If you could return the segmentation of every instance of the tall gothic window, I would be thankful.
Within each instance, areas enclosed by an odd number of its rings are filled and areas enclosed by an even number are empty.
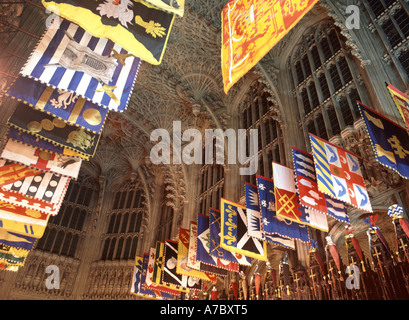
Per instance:
[[[93,210],[97,188],[92,179],[81,177],[76,181],[71,180],[71,182],[59,212],[56,216],[51,216],[46,229],[42,238],[40,238],[37,244],[36,249],[74,258],[76,257],[76,253],[80,239],[84,236],[83,226],[87,215],[91,214]]]
[[[145,210],[145,196],[143,191],[138,184],[127,181],[115,195],[112,209],[109,213],[107,229],[104,235],[103,246],[101,257],[102,260],[119,260],[134,259],[136,252],[138,240],[143,214]]]
[[[405,82],[409,83],[409,6],[406,1],[396,0],[365,0],[364,3],[372,23],[370,27],[373,32],[377,31],[379,34],[388,52],[384,57],[385,61],[394,63],[402,76]]]
[[[344,48],[343,40],[335,26],[331,23],[323,23],[315,27],[311,28],[301,39],[299,43],[295,48],[289,61],[294,87],[294,94],[297,98],[302,127],[306,141],[308,141],[308,132],[317,135],[324,139],[329,139],[338,134],[346,127],[351,125],[360,118],[356,104],[356,100],[361,100],[360,93],[361,88],[357,86],[353,71],[357,68],[348,51]]]
[[[224,194],[224,166],[220,164],[216,164],[216,153],[214,152],[213,164],[207,164],[203,163],[201,170],[201,179],[200,206],[200,210],[202,214],[208,214],[210,209],[211,208],[220,209],[220,201]],[[203,154],[205,153],[203,150]]]
[[[258,166],[257,174],[266,177],[272,177],[272,162],[283,163],[283,148],[281,127],[274,112],[273,103],[270,94],[264,90],[265,86],[257,81],[251,86],[247,99],[243,104],[239,117],[239,124],[241,129],[246,129],[248,135],[250,129],[258,129],[258,152],[257,156]],[[300,77],[304,77],[304,72],[308,73],[311,71],[305,66],[302,60],[295,67]],[[242,176],[243,182],[247,182],[256,185],[256,175]],[[249,138],[247,135],[247,156],[250,156],[249,143]]]

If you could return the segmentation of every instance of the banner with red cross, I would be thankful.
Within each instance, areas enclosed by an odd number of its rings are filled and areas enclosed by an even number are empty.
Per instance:
[[[319,190],[355,207],[372,213],[371,204],[357,156],[316,136],[309,133],[312,146]]]

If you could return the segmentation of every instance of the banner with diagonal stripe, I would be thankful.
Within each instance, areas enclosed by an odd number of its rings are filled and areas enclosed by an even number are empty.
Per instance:
[[[220,230],[221,232],[221,215],[220,210],[218,210],[211,208],[210,211],[210,255],[225,260],[242,265],[247,266],[251,266],[251,258],[238,253],[231,252],[221,247]]]
[[[299,192],[299,188],[297,176],[295,170],[278,164],[273,163],[273,171],[276,175],[278,170],[281,176],[279,178],[281,184],[284,178],[287,178],[287,187],[294,187],[295,191],[296,199],[298,206],[299,217],[298,215],[299,222],[295,220],[296,222],[307,225],[325,232],[328,232],[328,224],[327,217],[324,213],[314,210],[307,206],[300,205]],[[277,200],[281,205],[281,198]],[[305,179],[301,179],[301,181],[306,181]]]
[[[245,206],[233,202],[222,198],[221,201],[221,247],[232,252],[240,253],[246,256],[260,260],[265,261],[267,260],[266,242],[250,237],[248,233],[247,218]]]
[[[349,204],[357,208],[368,212],[372,212],[370,200],[362,174],[357,156],[316,136],[309,133],[313,153],[318,185],[319,190],[324,193],[339,200]]]
[[[206,264],[202,262],[197,259],[198,253],[198,229],[196,221],[191,221],[189,229],[190,233],[189,244],[188,259],[187,263],[188,267],[196,270],[205,272],[220,276],[227,276],[227,271],[221,268],[217,268],[215,265]],[[236,265],[238,271],[238,264],[234,264]]]
[[[86,99],[93,103],[114,111],[122,111],[126,109],[136,78],[140,64],[140,59],[130,54],[112,41],[105,38],[96,38],[77,25],[63,19],[55,19],[55,24],[49,27],[20,72],[20,75],[34,79],[50,87],[72,93]],[[74,97],[66,93],[59,96],[57,91],[54,95],[55,103],[64,102],[65,97],[68,101]],[[44,93],[48,96],[50,90]]]
[[[313,155],[294,147],[292,147],[296,180],[299,194],[299,198],[301,206],[309,208],[327,215],[339,221],[349,224],[350,220],[344,203],[336,199],[333,199],[329,196],[319,191],[317,182]]]
[[[164,258],[164,262],[162,274],[162,281],[165,283],[175,285],[181,291],[186,292],[190,292],[190,289],[195,290],[201,290],[201,280],[197,278],[190,277],[176,272],[178,263],[177,259],[178,255],[178,242],[171,240],[166,240],[165,243]]]
[[[223,259],[210,255],[210,217],[202,214],[198,214],[197,221],[197,255],[196,257],[198,261],[202,262],[201,269],[206,271],[206,266],[211,266],[217,269],[212,269],[214,273],[220,276],[227,276],[229,271],[239,272],[239,264]]]
[[[59,119],[35,109],[23,103],[19,103],[11,116],[8,120],[8,125],[30,134],[36,137],[53,143],[66,148],[70,149],[87,157],[92,157],[95,153],[101,135],[88,131],[81,127],[70,125]]]
[[[149,252],[149,257],[148,264],[146,272],[146,277],[145,282],[143,285],[148,289],[149,289],[153,290],[156,294],[158,296],[169,299],[174,299],[175,297],[180,295],[180,291],[174,290],[172,294],[170,294],[171,290],[170,289],[163,286],[154,282],[153,283],[154,276],[156,256],[156,247],[150,247]]]
[[[152,297],[156,300],[170,299],[174,299],[176,297],[172,295],[165,292],[160,291],[154,288],[147,286],[148,272],[149,267],[150,255],[149,253],[144,253],[142,257],[143,258],[142,263],[142,271],[140,281],[141,282],[140,289],[140,293],[148,297]]]
[[[201,271],[196,270],[188,267],[188,256],[190,236],[190,230],[183,228],[179,228],[179,236],[178,249],[177,262],[176,273],[181,275],[185,275],[194,278],[196,278],[214,283],[218,282],[217,281],[217,276],[211,273],[208,273]]]
[[[162,275],[164,267],[164,256],[165,242],[157,241],[155,248],[155,258],[153,266],[152,274],[152,278],[151,280],[154,285],[160,285],[160,291],[173,295],[180,295],[180,290],[176,285],[164,283],[162,280]]]

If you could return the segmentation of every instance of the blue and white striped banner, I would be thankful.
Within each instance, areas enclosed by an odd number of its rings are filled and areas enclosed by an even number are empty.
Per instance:
[[[114,111],[122,111],[126,109],[136,78],[141,61],[140,59],[130,54],[112,41],[105,38],[94,37],[79,26],[63,19],[59,19],[60,23],[53,24],[45,33],[20,73],[23,76],[33,78],[54,88],[67,91],[73,92],[96,104]]]

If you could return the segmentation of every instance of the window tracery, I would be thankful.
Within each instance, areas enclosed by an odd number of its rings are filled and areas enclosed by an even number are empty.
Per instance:
[[[112,208],[108,215],[108,223],[106,232],[103,236],[103,244],[101,256],[101,260],[110,260],[133,259],[135,256],[138,243],[139,234],[143,216],[145,209],[145,196],[144,192],[138,183],[128,181],[116,192],[113,201]]]
[[[294,94],[297,98],[297,102],[301,119],[301,124],[304,129],[305,141],[308,141],[308,132],[313,133],[325,139],[329,139],[340,134],[343,129],[353,124],[360,117],[356,105],[356,100],[360,100],[360,96],[357,81],[354,77],[353,68],[359,68],[351,58],[338,29],[331,23],[325,22],[311,28],[302,38],[300,42],[294,50],[290,59],[291,73],[294,85]],[[302,79],[296,75],[301,72],[296,68],[298,64],[303,64],[303,70],[312,70],[311,74],[303,72]],[[300,47],[307,49],[300,55]]]
[[[95,195],[97,190],[97,187],[91,178],[80,177],[77,181],[71,181],[64,200],[58,215],[50,217],[48,224],[43,236],[39,240],[37,244],[36,249],[61,255],[75,258],[80,240],[84,235],[83,229],[85,220],[88,215],[92,213],[93,209],[93,203],[96,199]]]

